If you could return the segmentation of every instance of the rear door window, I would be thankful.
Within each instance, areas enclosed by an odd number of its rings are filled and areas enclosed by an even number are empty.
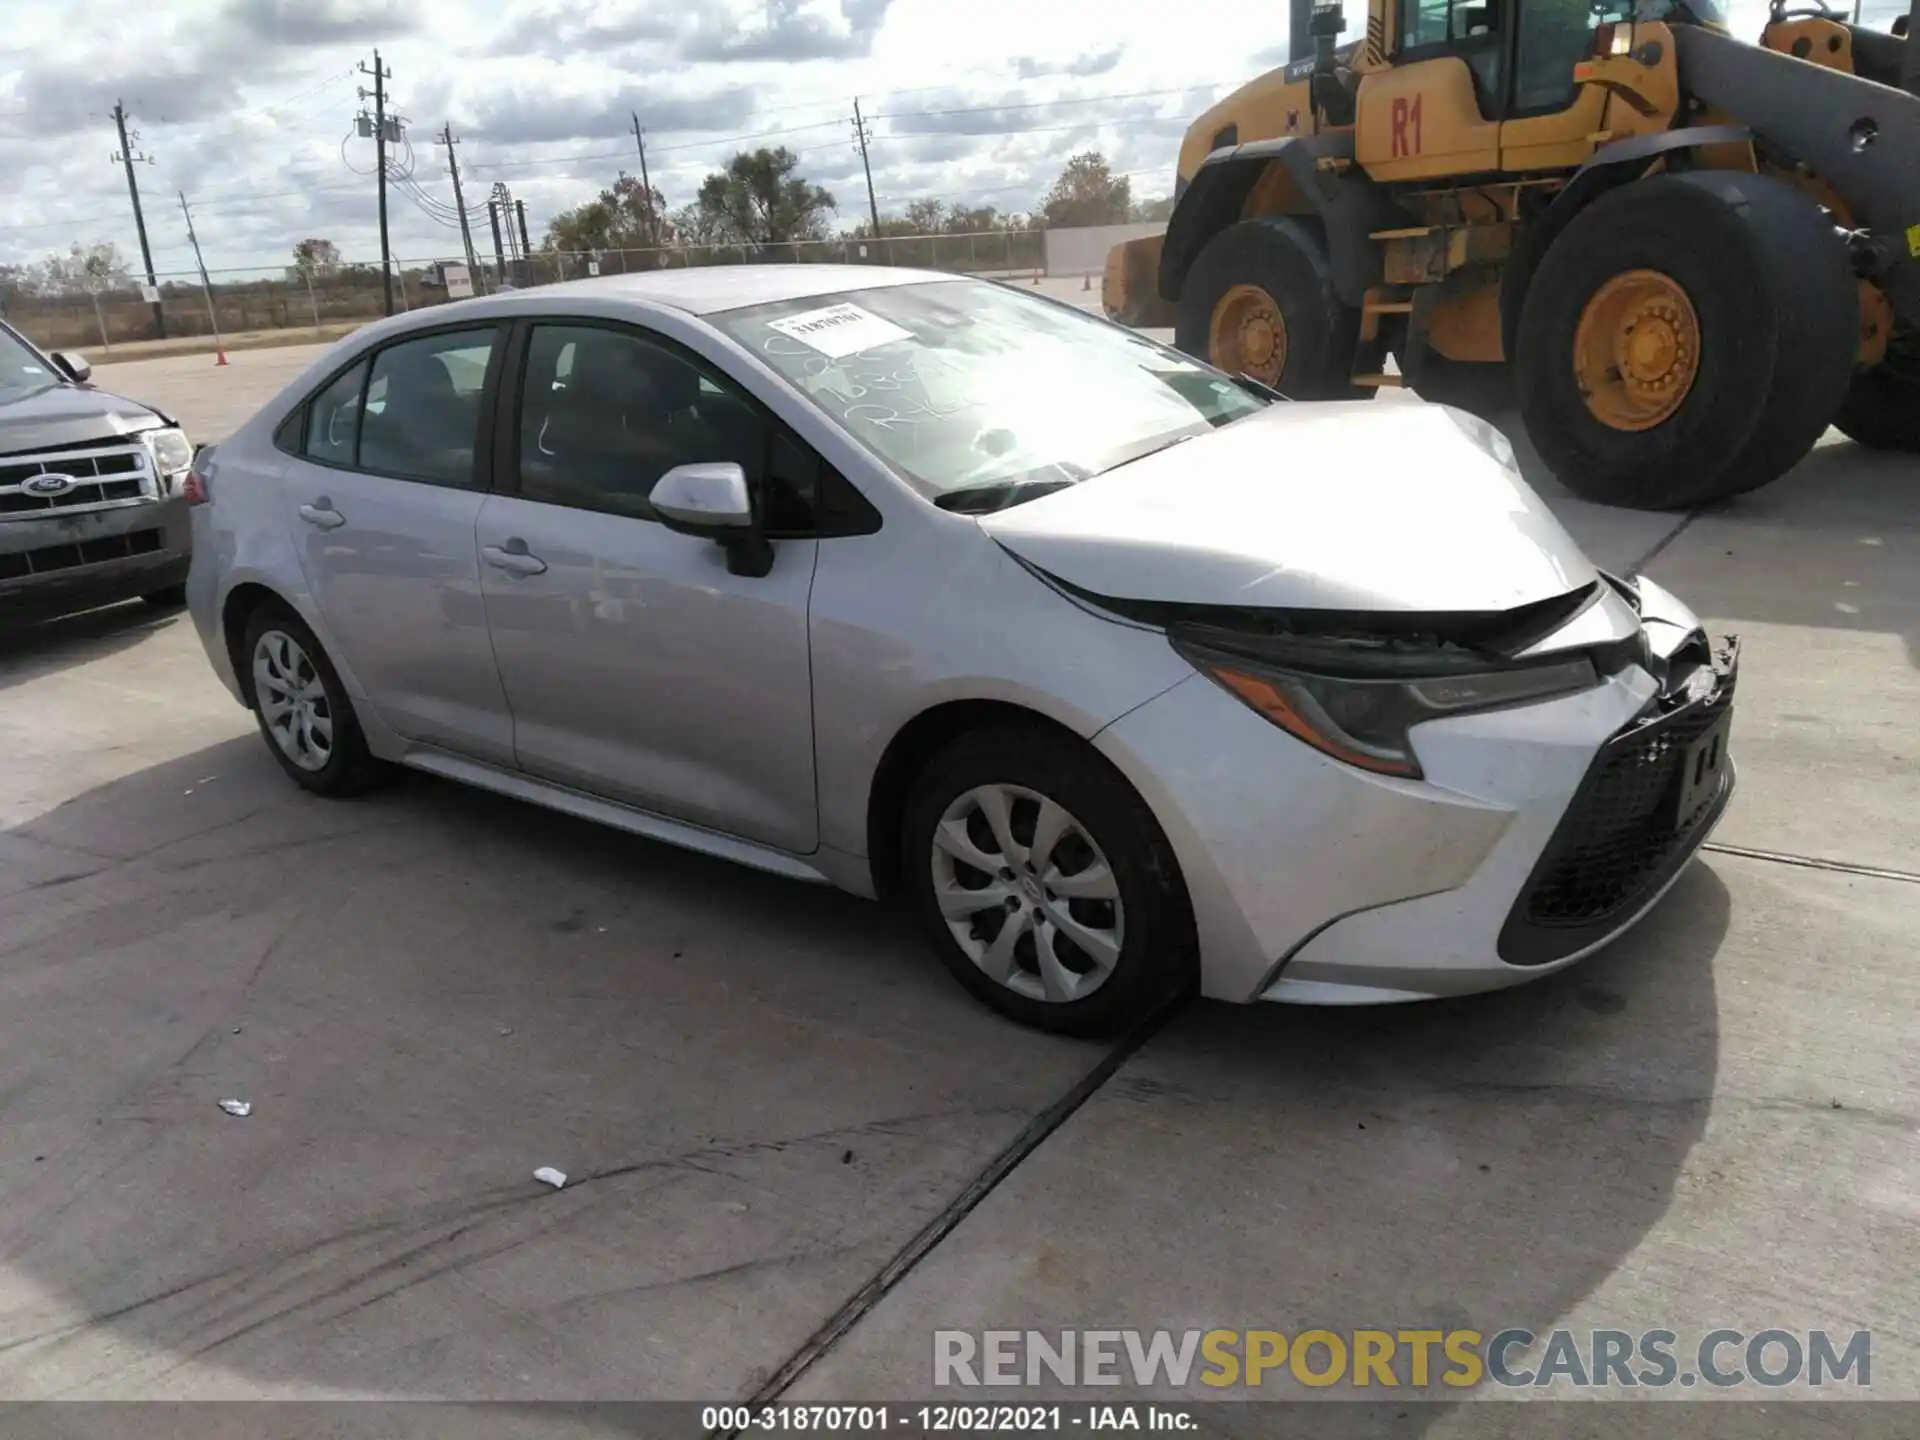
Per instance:
[[[311,461],[350,468],[353,464],[358,439],[361,401],[367,367],[363,360],[343,373],[314,397],[307,408],[307,424],[302,454]]]
[[[374,355],[361,420],[357,470],[461,488],[477,487],[474,465],[486,377],[498,335],[497,326],[436,333],[386,347]]]

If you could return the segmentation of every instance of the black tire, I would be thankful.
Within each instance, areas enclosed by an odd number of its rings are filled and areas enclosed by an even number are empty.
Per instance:
[[[1894,368],[1891,361],[1857,376],[1833,423],[1858,444],[1878,449],[1905,452],[1920,452],[1920,359],[1903,360],[1914,369],[1908,374]]]
[[[1036,727],[1010,725],[965,734],[934,757],[912,786],[903,814],[901,875],[931,944],[954,977],[979,1000],[1019,1023],[1056,1033],[1095,1038],[1126,1030],[1193,986],[1199,971],[1190,908],[1176,859],[1153,814],[1120,774],[1077,739]],[[1052,1000],[1022,993],[989,975],[968,955],[943,915],[936,887],[935,835],[950,808],[976,789],[1003,785],[1043,796],[1069,813],[1082,835],[1063,840],[1060,870],[1080,874],[1091,842],[1105,856],[1118,898],[1119,952],[1105,981],[1078,999]],[[976,940],[989,942],[1007,921],[1006,913],[991,905],[966,921]],[[1110,925],[1113,911],[1079,909],[1092,902],[1052,899],[1049,904],[1075,906],[1070,917],[1090,926]],[[1036,807],[1017,801],[1010,813],[1013,834],[1030,844]],[[1031,936],[1022,940],[1024,984],[1041,984]],[[955,862],[954,871],[966,888],[997,878]],[[1066,958],[1084,962],[1087,954],[1068,948]]]
[[[334,667],[308,626],[285,605],[269,602],[258,605],[248,617],[238,663],[243,686],[268,750],[290,778],[309,792],[330,797],[344,797],[359,793],[383,777],[389,768],[372,756],[350,700]],[[275,631],[290,637],[304,654],[312,675],[320,683],[332,730],[330,753],[318,768],[308,769],[296,764],[273,733],[256,690],[254,659],[263,638]]]
[[[140,597],[144,603],[157,609],[178,609],[186,604],[187,588],[184,582],[146,593]]]
[[[1263,288],[1276,304],[1286,327],[1287,355],[1275,388],[1294,400],[1371,399],[1374,390],[1350,384],[1359,324],[1358,311],[1343,305],[1335,294],[1325,245],[1309,226],[1289,217],[1267,216],[1239,221],[1218,233],[1202,250],[1185,279],[1176,311],[1176,346],[1184,352],[1217,365],[1209,343],[1212,314],[1220,299],[1235,285],[1252,284]]]
[[[1610,191],[1573,219],[1551,245],[1529,282],[1516,345],[1521,412],[1534,445],[1557,478],[1581,498],[1614,505],[1681,509],[1756,488],[1776,478],[1806,454],[1835,414],[1850,378],[1857,341],[1857,293],[1843,244],[1824,213],[1803,192],[1772,178],[1737,172],[1703,171],[1652,177]],[[1584,306],[1607,280],[1637,268],[1661,271],[1685,289],[1699,322],[1700,352],[1694,385],[1675,413],[1649,430],[1610,428],[1592,415],[1582,397],[1573,365],[1574,337]]]

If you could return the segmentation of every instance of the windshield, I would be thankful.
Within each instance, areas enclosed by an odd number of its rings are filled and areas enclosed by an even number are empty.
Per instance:
[[[1072,309],[987,282],[955,280],[864,290],[757,306],[711,317],[731,336],[757,353],[828,415],[941,505],[961,509],[998,508],[1077,481],[1263,408],[1270,401],[1176,351]],[[962,493],[989,497],[984,507],[961,500]]]
[[[61,377],[50,370],[40,356],[4,327],[0,327],[0,390],[18,390],[43,388],[59,382]]]

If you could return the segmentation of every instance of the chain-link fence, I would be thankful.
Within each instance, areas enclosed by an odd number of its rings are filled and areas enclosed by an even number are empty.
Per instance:
[[[0,315],[46,349],[94,350],[162,338],[209,337],[216,327],[223,338],[285,332],[290,344],[307,335],[329,336],[385,313],[380,266],[376,264],[340,264],[309,274],[286,266],[211,272],[211,302],[197,272],[158,275],[158,306],[146,299],[138,282],[103,289],[50,294],[0,287]],[[528,259],[507,261],[504,277],[491,259],[471,279],[477,294],[583,278],[671,268],[748,263],[822,263],[883,264],[987,275],[1039,274],[1045,267],[1044,232],[1020,230],[971,234],[892,236],[874,240],[848,238],[751,246],[723,245],[583,252],[537,251]],[[441,266],[460,262],[449,256],[443,261],[397,261],[393,276],[395,312],[447,301]]]

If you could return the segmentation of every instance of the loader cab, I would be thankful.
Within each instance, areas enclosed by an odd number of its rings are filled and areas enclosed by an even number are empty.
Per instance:
[[[1388,182],[1497,173],[1576,165],[1594,148],[1590,137],[1602,129],[1607,99],[1603,91],[1574,84],[1574,66],[1591,53],[1597,27],[1608,20],[1632,18],[1635,0],[1596,9],[1593,0],[1375,0],[1387,10],[1387,68],[1366,75],[1358,102],[1356,155],[1374,178]]]

